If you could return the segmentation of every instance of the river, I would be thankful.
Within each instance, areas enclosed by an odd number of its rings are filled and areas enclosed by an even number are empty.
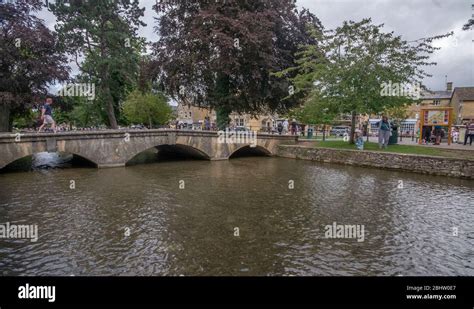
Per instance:
[[[37,225],[39,238],[35,243],[29,239],[0,239],[0,274],[5,275],[240,275],[276,276],[285,275],[387,275],[391,276],[446,275],[474,275],[474,182],[465,180],[278,158],[260,157],[246,157],[223,161],[170,161],[109,169],[81,168],[50,168],[42,162],[31,172],[0,172],[0,223]],[[363,226],[364,238],[327,238],[327,228],[333,224]]]

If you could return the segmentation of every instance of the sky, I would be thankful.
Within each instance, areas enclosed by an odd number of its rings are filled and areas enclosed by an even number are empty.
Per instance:
[[[474,0],[297,0],[298,8],[307,8],[319,18],[326,29],[333,29],[340,25],[347,20],[359,21],[370,16],[375,24],[384,24],[384,31],[388,32],[393,31],[397,35],[401,35],[403,39],[412,40],[447,33],[453,31],[453,36],[437,41],[434,45],[442,48],[433,54],[431,60],[437,62],[437,66],[427,67],[426,71],[434,76],[424,79],[424,84],[432,90],[446,90],[446,80],[453,82],[454,87],[469,86],[474,86],[474,30],[463,31],[462,27],[474,13]],[[141,5],[146,8],[144,19],[147,26],[140,29],[139,34],[149,41],[155,41],[159,38],[154,31],[156,13],[151,9],[155,0],[140,0]],[[49,28],[54,29],[55,19],[51,12],[43,11],[38,16],[44,19]],[[72,65],[73,73],[78,69]]]

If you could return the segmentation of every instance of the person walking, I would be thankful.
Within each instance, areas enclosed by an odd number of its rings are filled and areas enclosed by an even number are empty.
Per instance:
[[[458,143],[459,139],[459,131],[457,129],[453,129],[452,132],[452,137],[453,143]]]
[[[429,126],[424,126],[423,129],[423,144],[429,145],[427,144],[429,144],[431,140],[431,136],[432,128]]]
[[[472,143],[474,136],[474,121],[471,120],[470,124],[466,123],[466,131],[464,140],[464,144],[465,146],[467,144],[468,136],[470,140],[470,144],[472,147]]]
[[[288,132],[289,127],[289,123],[287,119],[285,119],[283,123],[283,133],[285,136]]]
[[[278,122],[277,126],[277,130],[279,135],[282,135],[283,127],[283,126],[282,122]]]
[[[41,110],[41,120],[43,121],[42,125],[38,128],[38,133],[41,132],[45,125],[50,124],[53,131],[55,134],[57,131],[55,122],[52,116],[52,109],[51,104],[52,106],[53,102],[52,98],[48,97],[46,100],[46,102],[43,106]]]
[[[293,119],[291,123],[291,135],[296,135],[297,133],[297,123],[295,119]]]
[[[441,126],[435,126],[434,132],[435,140],[434,145],[440,145],[441,141],[441,140],[444,136],[444,134],[442,130]]]
[[[388,146],[391,130],[391,126],[388,120],[388,116],[383,116],[381,121],[379,123],[378,141],[379,145],[379,149],[385,148],[385,150]]]

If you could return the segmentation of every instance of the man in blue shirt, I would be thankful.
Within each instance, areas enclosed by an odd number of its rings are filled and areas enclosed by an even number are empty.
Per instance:
[[[52,108],[51,106],[53,102],[52,98],[47,97],[46,102],[43,106],[41,110],[41,119],[43,122],[38,131],[38,133],[41,132],[45,125],[50,124],[52,129],[53,129],[54,133],[56,133],[56,125],[54,120],[52,117]]]

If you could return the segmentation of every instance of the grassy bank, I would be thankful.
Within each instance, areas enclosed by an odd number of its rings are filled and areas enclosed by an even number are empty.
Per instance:
[[[449,149],[430,147],[417,146],[409,145],[389,145],[387,150],[380,150],[377,143],[370,142],[366,142],[364,146],[364,151],[377,151],[397,153],[423,155],[444,157],[453,158],[465,159],[469,159],[473,160],[473,153],[469,151],[466,151],[454,149]],[[355,146],[343,141],[318,141],[314,143],[316,147],[320,147],[342,149],[357,149]]]

